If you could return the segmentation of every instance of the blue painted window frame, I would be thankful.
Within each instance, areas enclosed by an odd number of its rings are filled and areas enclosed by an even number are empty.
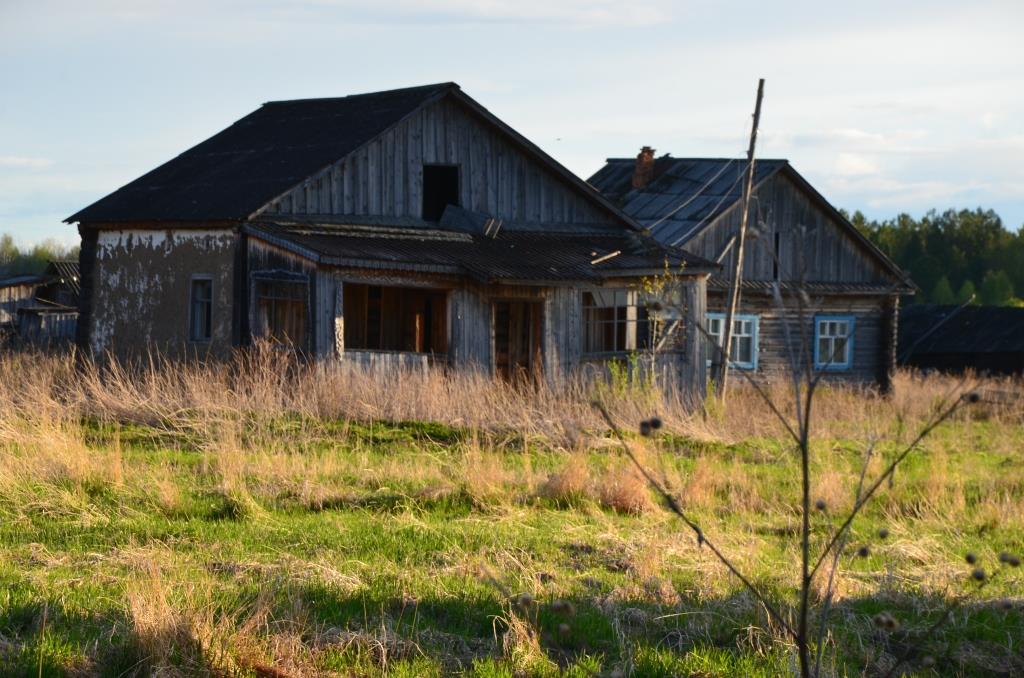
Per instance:
[[[759,324],[760,316],[753,314],[734,314],[734,321],[747,321],[751,322],[752,330],[752,343],[751,354],[752,360],[749,362],[745,362],[730,360],[730,366],[735,368],[747,370],[757,370],[758,366],[759,344]],[[721,320],[721,324],[724,331],[725,313],[720,313],[710,312],[706,314],[706,325],[710,325],[709,321],[713,319]],[[711,355],[713,361],[715,349],[713,345],[710,349]],[[733,333],[733,340],[737,336]],[[710,326],[708,329],[710,335]]]
[[[856,324],[856,317],[852,315],[815,315],[814,320],[814,365],[815,369],[826,371],[850,371],[853,366],[855,330]],[[833,361],[829,362],[822,360],[819,343],[821,323],[831,321],[844,322],[848,323],[848,329],[846,337],[846,346],[847,360],[841,363]]]

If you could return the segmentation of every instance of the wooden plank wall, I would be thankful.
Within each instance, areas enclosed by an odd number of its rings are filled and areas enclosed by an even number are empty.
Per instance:
[[[504,219],[522,222],[564,225],[568,230],[581,224],[617,224],[616,218],[573,186],[528,156],[505,137],[452,100],[444,99],[428,106],[271,204],[266,214],[389,216],[420,219],[422,203],[422,165],[427,164],[455,164],[460,166],[461,206]]]
[[[773,281],[774,232],[780,233],[780,279],[820,282],[871,283],[892,283],[891,278],[831,216],[819,207],[785,175],[777,174],[760,187],[752,207],[749,237],[745,245],[743,276],[746,280]],[[742,210],[738,204],[684,246],[687,250],[713,260],[719,255],[730,238],[739,231]],[[732,271],[735,261],[733,251],[723,260],[723,271]]]
[[[7,324],[16,325],[18,321],[18,309],[33,304],[37,290],[41,286],[37,283],[30,283],[9,286],[0,288],[0,325]]]
[[[769,380],[790,378],[790,360],[786,342],[784,323],[788,323],[794,347],[798,350],[806,344],[812,358],[814,333],[813,314],[850,315],[855,317],[853,366],[852,370],[829,372],[829,380],[838,381],[881,383],[880,376],[887,373],[888,367],[881,363],[884,359],[880,348],[888,343],[883,334],[890,331],[892,307],[887,297],[872,296],[812,298],[813,308],[805,315],[803,323],[799,322],[796,303],[787,300],[787,313],[782,312],[769,296],[748,294],[742,297],[742,312],[759,316],[759,348],[757,377]],[[711,292],[708,299],[709,311],[724,312],[725,298],[723,294]]]

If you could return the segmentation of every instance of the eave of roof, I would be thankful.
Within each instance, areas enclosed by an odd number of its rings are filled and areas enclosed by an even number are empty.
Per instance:
[[[255,222],[243,226],[244,233],[321,265],[331,266],[466,276],[481,282],[511,281],[537,283],[552,281],[581,281],[601,284],[604,280],[665,274],[665,263],[685,276],[707,275],[718,267],[684,251],[667,249],[648,236],[630,231],[600,235],[588,235],[507,230],[494,237],[455,231],[330,224]]]

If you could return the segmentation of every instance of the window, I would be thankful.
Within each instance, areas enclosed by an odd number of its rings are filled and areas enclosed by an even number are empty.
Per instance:
[[[455,165],[423,165],[423,174],[422,218],[427,221],[439,221],[445,209],[449,205],[459,206],[459,167]]]
[[[781,252],[781,233],[777,231],[774,234],[774,253],[772,265],[773,273],[773,281],[779,281],[779,268]]]
[[[847,370],[852,367],[853,359],[853,344],[854,318],[850,316],[815,316],[815,332],[814,361],[816,369],[833,370]]]
[[[759,317],[755,315],[744,315],[736,314],[733,319],[733,331],[730,350],[730,366],[742,369],[757,369],[759,347],[758,343]],[[717,346],[721,346],[724,341],[725,314],[717,313],[708,313],[706,323],[707,332],[713,339],[714,345],[709,348],[710,359],[713,361],[718,351]]]
[[[191,281],[190,291],[189,338],[191,342],[210,342],[212,335],[212,307],[213,303],[212,286],[212,278],[207,276],[196,276]]]
[[[308,284],[303,280],[257,279],[255,283],[256,317],[256,334],[277,343],[286,344],[302,349],[306,348],[307,332]]]
[[[582,305],[583,317],[583,354],[600,354],[619,353],[649,347],[649,321],[647,308],[638,304],[638,291],[621,290],[598,290],[583,293]]]
[[[351,283],[343,283],[344,338],[346,350],[377,350],[443,354],[447,352],[447,296],[445,291],[417,288],[389,287]]]

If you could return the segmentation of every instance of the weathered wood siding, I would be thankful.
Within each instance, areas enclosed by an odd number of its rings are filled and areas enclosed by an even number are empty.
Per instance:
[[[829,381],[872,382],[887,388],[888,376],[893,368],[892,353],[892,328],[894,308],[889,297],[876,296],[838,297],[839,296],[811,298],[813,308],[805,313],[802,323],[798,316],[796,300],[786,300],[787,312],[781,312],[772,298],[764,295],[743,295],[740,313],[755,315],[759,317],[757,377],[766,380],[789,379],[791,362],[786,337],[786,326],[799,363],[804,366],[809,357],[813,361],[814,315],[854,316],[853,364],[850,370],[827,372]],[[708,299],[709,312],[725,313],[725,295],[712,292]]]
[[[56,312],[40,312],[24,311],[19,314],[18,335],[21,340],[38,346],[50,346],[68,344],[74,341],[78,317],[78,311]]]
[[[18,320],[18,309],[32,304],[40,284],[36,282],[19,284],[0,287],[0,325],[16,325]]]
[[[381,216],[420,219],[422,207],[422,168],[424,164],[451,164],[460,166],[460,201],[462,207],[511,221],[572,227],[615,224],[619,221],[604,208],[521,150],[498,130],[487,124],[452,99],[443,99],[422,109],[334,165],[311,178],[268,206],[266,214]]]
[[[752,204],[744,255],[743,279],[769,281],[774,279],[774,261],[775,233],[779,234],[780,280],[805,280],[810,282],[891,283],[892,279],[845,230],[832,216],[816,204],[790,179],[783,174],[776,174],[760,187]],[[684,245],[688,251],[713,260],[719,256],[731,238],[739,231],[742,210],[739,203],[726,212],[711,225]],[[732,275],[735,263],[735,246],[722,261],[724,274]]]

